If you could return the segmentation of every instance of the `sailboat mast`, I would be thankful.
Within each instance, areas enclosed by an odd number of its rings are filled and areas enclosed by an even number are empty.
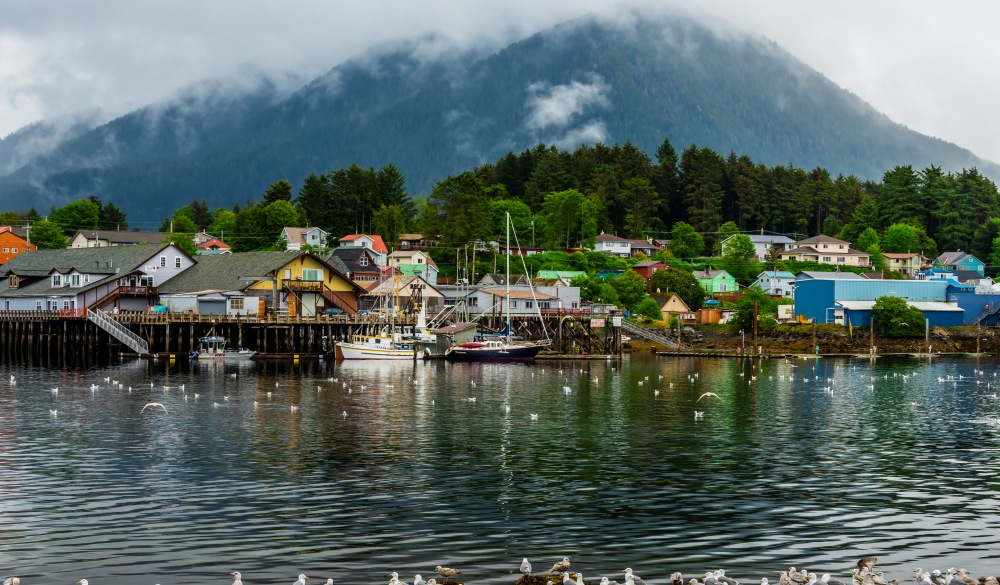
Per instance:
[[[511,220],[509,212],[505,212],[506,222],[506,288],[505,303],[507,336],[508,343],[511,337],[510,304],[510,270],[509,266],[510,262],[510,251],[509,247],[510,237],[510,226]]]

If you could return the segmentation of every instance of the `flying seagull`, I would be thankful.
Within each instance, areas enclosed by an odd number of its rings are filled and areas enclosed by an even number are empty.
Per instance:
[[[167,411],[166,407],[162,404],[157,402],[150,402],[152,403],[148,403],[141,409],[140,413],[144,412],[147,408],[153,408],[158,407],[162,408],[166,413]]]
[[[700,402],[700,400],[708,396],[712,396],[717,398],[721,398],[718,395],[712,392],[705,392],[700,396],[696,402]]]

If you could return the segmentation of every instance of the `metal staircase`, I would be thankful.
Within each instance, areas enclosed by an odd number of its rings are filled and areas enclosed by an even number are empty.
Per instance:
[[[630,335],[642,338],[651,342],[660,344],[672,349],[677,349],[678,345],[676,341],[655,331],[623,320],[622,325],[623,330]]]
[[[139,355],[149,354],[149,349],[148,344],[145,340],[102,312],[87,309],[87,319],[92,322],[131,349]]]
[[[969,322],[971,324],[979,324],[984,319],[1000,312],[1000,303],[995,304],[997,305],[991,307],[988,303],[984,308],[974,319]]]

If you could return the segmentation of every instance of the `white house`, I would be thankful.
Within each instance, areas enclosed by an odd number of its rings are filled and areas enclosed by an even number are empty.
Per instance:
[[[784,251],[787,246],[796,242],[793,239],[783,235],[747,234],[743,234],[749,237],[754,246],[755,253],[755,257],[763,261],[771,251],[776,258],[778,253]],[[721,249],[721,253],[725,256],[730,241],[736,236],[734,235],[727,238],[720,243]]]
[[[627,239],[608,234],[602,233],[595,238],[595,246],[593,250],[610,254],[624,258],[629,258],[632,254],[631,250],[632,240]]]
[[[286,250],[299,250],[305,245],[311,246],[315,250],[325,249],[327,246],[328,233],[317,227],[283,227],[280,237],[286,242]]]
[[[752,286],[758,286],[766,295],[786,297],[794,299],[795,276],[791,272],[783,271],[763,271],[758,277]]]
[[[430,256],[426,252],[418,250],[398,250],[388,254],[388,265],[397,269],[405,275],[414,275],[423,277],[430,285],[437,285],[438,268],[436,264]]]
[[[81,316],[85,308],[127,311],[145,311],[157,301],[157,288],[195,264],[194,259],[172,244],[159,243],[104,247],[87,247],[56,250],[34,250],[22,253],[8,261],[0,270],[0,275],[7,277],[0,284],[0,309],[14,311],[69,311],[70,316]]]
[[[339,237],[338,244],[339,247],[358,247],[365,248],[371,251],[375,259],[378,266],[387,266],[388,249],[380,235],[354,234]]]

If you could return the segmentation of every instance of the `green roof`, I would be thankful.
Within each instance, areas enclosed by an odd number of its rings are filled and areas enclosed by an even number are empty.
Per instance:
[[[583,271],[547,270],[539,270],[535,276],[541,279],[557,279],[562,278],[567,279],[571,279],[578,276],[587,274]]]

